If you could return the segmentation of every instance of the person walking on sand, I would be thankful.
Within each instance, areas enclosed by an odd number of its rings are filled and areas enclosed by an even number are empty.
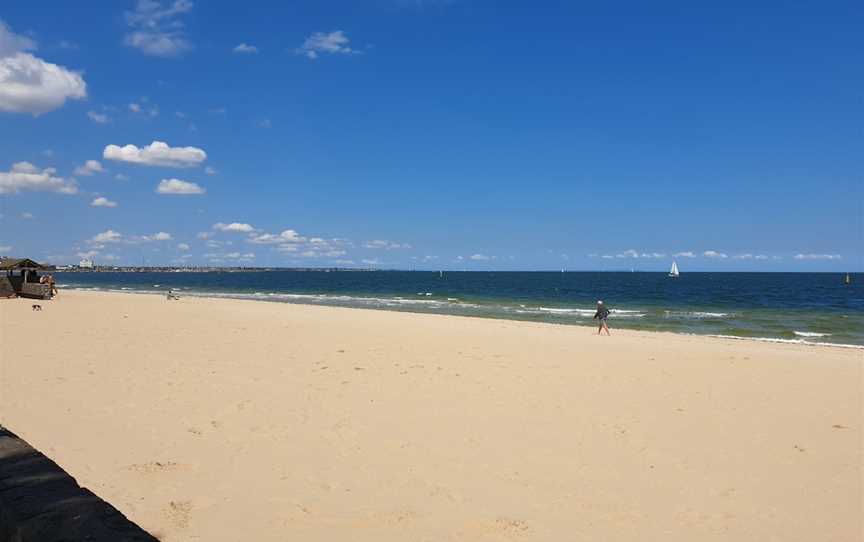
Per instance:
[[[605,330],[607,335],[611,335],[608,325],[607,320],[610,310],[607,308],[602,300],[597,300],[597,310],[593,318],[599,320],[598,335],[601,335],[603,330]]]

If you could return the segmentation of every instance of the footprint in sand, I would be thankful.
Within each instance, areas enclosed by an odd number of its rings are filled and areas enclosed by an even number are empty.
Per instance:
[[[469,532],[473,533],[480,536],[484,539],[491,537],[495,539],[500,539],[501,535],[511,540],[514,537],[521,537],[526,535],[530,529],[528,523],[522,520],[501,517],[494,519],[486,519],[478,521],[469,526]]]
[[[127,469],[133,471],[144,474],[151,474],[160,472],[173,471],[177,470],[182,467],[175,462],[167,461],[164,462],[156,461],[146,463],[130,465]]]
[[[191,501],[171,501],[165,512],[168,519],[174,527],[182,529],[188,526],[191,513],[193,507]]]

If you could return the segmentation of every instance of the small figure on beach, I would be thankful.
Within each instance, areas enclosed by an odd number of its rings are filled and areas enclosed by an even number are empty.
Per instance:
[[[173,289],[169,289],[167,295],[167,300],[179,300],[180,296],[174,293]]]
[[[605,330],[607,335],[611,335],[608,325],[607,320],[610,310],[606,306],[602,300],[597,300],[597,310],[593,318],[599,320],[598,335],[601,335],[603,330]]]

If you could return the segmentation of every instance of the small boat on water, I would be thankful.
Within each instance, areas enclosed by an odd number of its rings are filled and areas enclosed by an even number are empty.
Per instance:
[[[846,285],[850,285],[852,282],[851,276],[850,273],[846,273],[844,280],[844,284]]]
[[[669,277],[674,278],[678,278],[680,275],[678,267],[676,261],[673,261],[670,271],[668,275]]]

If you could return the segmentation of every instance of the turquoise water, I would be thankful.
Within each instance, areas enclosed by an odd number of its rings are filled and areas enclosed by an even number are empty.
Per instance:
[[[727,336],[767,340],[864,346],[864,274],[853,275],[853,285],[844,285],[839,273],[687,273],[674,280],[663,273],[557,272],[444,272],[405,272],[401,271],[335,272],[263,271],[259,272],[161,273],[57,273],[60,287],[163,294],[169,288],[179,289],[183,295],[241,298],[275,302],[302,303],[522,320],[574,325],[591,325],[596,300],[603,299],[612,310],[609,322],[612,327]]]

